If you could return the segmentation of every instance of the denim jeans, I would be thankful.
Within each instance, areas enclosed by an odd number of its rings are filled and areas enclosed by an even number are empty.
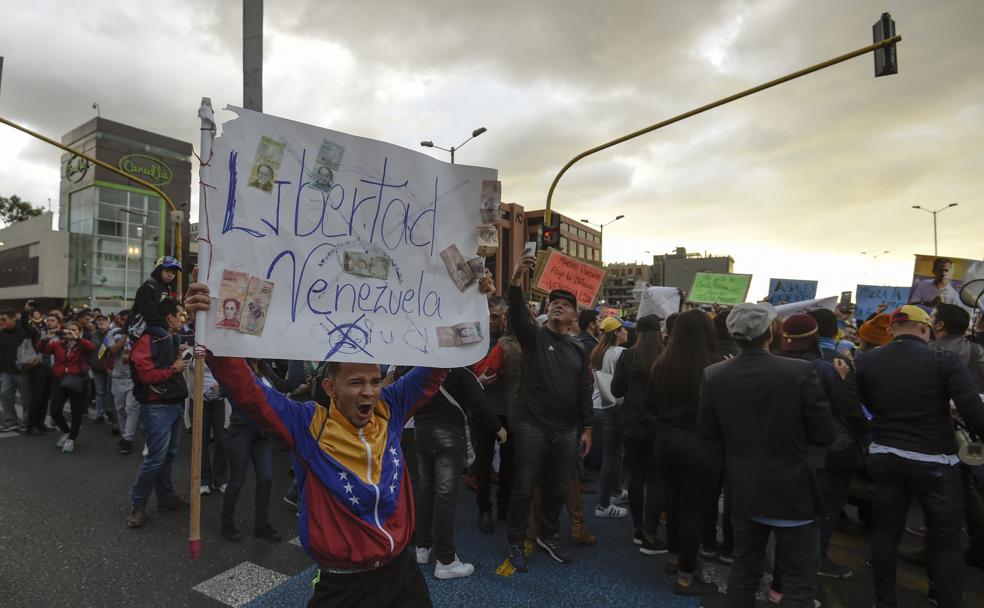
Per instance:
[[[560,512],[566,501],[566,496],[574,474],[577,445],[576,429],[549,429],[529,420],[521,420],[515,433],[509,440],[516,440],[515,467],[515,477],[511,494],[508,517],[508,541],[513,544],[523,543],[529,522],[529,516],[534,488],[539,487],[542,493],[542,515],[539,534],[545,538],[557,537]]]
[[[621,491],[622,448],[622,435],[616,420],[616,407],[598,408],[593,409],[595,423],[601,435],[602,447],[602,458],[598,489],[598,504],[603,507],[609,507],[611,495]]]
[[[268,518],[272,481],[272,441],[251,424],[232,424],[226,431],[225,444],[229,467],[229,482],[223,497],[222,516],[223,526],[233,526],[236,506],[240,492],[246,481],[249,462],[252,461],[256,479],[255,484],[254,528],[260,528],[268,522]]]
[[[2,406],[4,419],[2,420],[6,424],[19,424],[20,422],[15,407],[15,399],[19,384],[19,374],[4,373],[0,373],[0,403]]]
[[[201,485],[218,487],[228,482],[228,466],[225,445],[226,436],[225,427],[225,399],[205,400],[203,404],[202,435]],[[212,442],[212,452],[210,458],[209,447],[209,438]]]
[[[139,424],[140,404],[133,394],[133,383],[131,379],[113,378],[111,386],[111,391],[117,413],[117,425],[123,440],[133,441]]]
[[[662,482],[657,473],[657,465],[655,457],[655,440],[641,440],[624,438],[625,462],[629,478],[628,482],[629,508],[635,530],[651,537],[656,536],[660,519],[660,506],[657,502],[658,485]]]
[[[696,571],[698,550],[703,533],[706,511],[717,498],[716,492],[723,469],[723,455],[720,443],[701,438],[695,431],[678,429],[663,425],[657,432],[656,446],[657,474],[662,483],[657,485],[657,490],[663,493],[655,498],[661,509],[666,503],[666,493],[671,497],[668,510],[667,535],[669,552],[679,555],[679,572],[685,576]]]
[[[110,378],[109,374],[101,371],[97,371],[94,369],[90,369],[90,376],[93,382],[95,395],[94,396],[95,413],[97,417],[105,415],[106,407],[106,397],[109,390]]]
[[[464,430],[462,426],[423,425],[418,422],[415,428],[419,473],[419,482],[414,488],[416,515],[416,546],[423,548],[434,547],[436,560],[447,565],[455,560],[455,506],[459,477],[464,465],[464,451],[465,441]]]
[[[959,466],[917,462],[889,454],[870,454],[868,460],[868,471],[875,484],[875,497],[872,538],[872,564],[877,608],[894,608],[896,604],[896,563],[897,549],[903,534],[912,496],[918,497],[926,520],[931,578],[935,581],[937,605],[941,608],[958,608],[962,603],[965,567],[962,552],[961,526],[963,519],[963,486]]]
[[[175,495],[171,479],[173,462],[178,453],[183,422],[183,408],[181,403],[175,404],[140,404],[140,420],[148,452],[142,462],[131,492],[131,500],[134,507],[145,508],[152,492],[156,492],[158,504],[173,500]]]
[[[817,589],[816,574],[819,564],[819,542],[818,527],[815,521],[803,526],[785,527],[774,527],[756,522],[743,515],[734,514],[732,518],[735,542],[732,566],[728,582],[728,592],[726,606],[730,608],[753,608],[756,604],[755,596],[762,578],[767,546],[770,534],[775,535],[777,566],[783,573],[782,607],[812,608]]]

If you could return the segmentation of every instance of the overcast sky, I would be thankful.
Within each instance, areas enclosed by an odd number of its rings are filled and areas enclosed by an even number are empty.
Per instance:
[[[898,75],[874,79],[871,56],[859,58],[652,133],[581,162],[565,175],[553,197],[556,211],[605,223],[621,213],[626,218],[606,228],[605,261],[642,261],[679,247],[735,256],[735,271],[755,274],[751,298],[765,295],[769,277],[820,279],[820,296],[854,288],[855,283],[909,284],[914,253],[932,253],[932,217],[910,207],[916,203],[932,209],[960,203],[939,216],[940,253],[956,257],[984,258],[984,33],[984,1],[968,0],[859,2],[855,0],[799,1],[540,0],[536,2],[269,0],[265,3],[264,112],[416,149],[422,139],[450,148],[482,125],[489,131],[457,153],[457,162],[498,168],[505,201],[542,209],[551,179],[577,153],[623,134],[870,43],[871,27],[883,10],[891,11],[900,35]],[[92,102],[98,102],[104,117],[198,144],[197,110],[201,96],[211,97],[216,108],[241,104],[241,3],[235,0],[212,2],[69,2],[0,0],[0,55],[5,56],[0,98],[0,115],[56,138],[93,116]],[[0,195],[16,194],[39,205],[58,204],[59,151],[0,124]],[[876,261],[859,253],[890,250]]]

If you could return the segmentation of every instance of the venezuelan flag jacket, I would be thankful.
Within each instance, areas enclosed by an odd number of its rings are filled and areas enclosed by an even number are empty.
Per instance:
[[[334,407],[292,400],[257,380],[243,359],[209,356],[207,362],[214,376],[241,410],[263,431],[290,446],[300,467],[295,467],[295,475],[302,484],[299,509],[299,536],[304,549],[320,566],[341,570],[378,568],[399,555],[406,547],[414,527],[413,497],[409,474],[404,465],[400,442],[404,424],[417,408],[429,402],[444,381],[447,371],[442,369],[416,368],[395,383],[383,389],[369,423],[361,429],[354,428]]]

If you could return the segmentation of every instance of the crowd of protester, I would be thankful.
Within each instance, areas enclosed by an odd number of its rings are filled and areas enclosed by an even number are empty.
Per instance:
[[[729,606],[751,606],[766,568],[771,568],[770,601],[791,606],[816,606],[817,576],[845,580],[854,572],[830,557],[831,539],[856,481],[874,484],[870,566],[877,607],[895,607],[895,563],[911,500],[917,497],[925,519],[926,548],[905,558],[925,565],[933,601],[946,608],[962,605],[964,564],[984,568],[984,512],[978,471],[959,460],[954,424],[971,437],[984,433],[984,323],[954,303],[884,309],[855,325],[849,308],[820,309],[782,319],[768,303],[692,308],[666,318],[621,319],[582,309],[571,293],[557,289],[535,310],[521,288],[534,260],[518,262],[503,299],[495,296],[488,276],[480,286],[489,296],[490,353],[473,366],[445,370],[330,362],[247,360],[191,354],[194,313],[211,306],[207,287],[194,282],[181,306],[172,288],[178,261],[164,257],[138,292],[133,309],[108,316],[97,310],[36,310],[29,301],[21,312],[0,311],[3,431],[44,438],[57,427],[57,449],[80,452],[89,440],[81,431],[91,405],[93,423],[111,422],[121,456],[130,454],[140,433],[145,447],[131,494],[130,528],[144,527],[152,493],[159,512],[187,507],[171,486],[171,467],[186,425],[189,369],[205,364],[201,494],[223,493],[222,536],[232,542],[242,539],[235,520],[236,504],[251,462],[256,480],[254,537],[275,541],[282,537],[268,522],[275,442],[292,451],[293,483],[284,501],[298,509],[300,542],[320,567],[310,605],[429,606],[420,567],[433,563],[435,577],[448,580],[473,574],[468,548],[455,545],[455,515],[463,473],[476,493],[479,531],[494,535],[497,521],[505,528],[505,562],[516,573],[533,569],[536,549],[559,563],[571,563],[570,543],[589,546],[596,542],[581,507],[584,494],[595,496],[594,518],[630,519],[632,533],[624,538],[644,556],[659,556],[679,596],[717,594],[717,586],[701,577],[702,565],[712,560],[729,566]],[[569,539],[561,537],[561,512],[570,517]],[[20,418],[13,404],[18,390],[25,410]],[[775,540],[774,560],[766,560],[770,536]]]

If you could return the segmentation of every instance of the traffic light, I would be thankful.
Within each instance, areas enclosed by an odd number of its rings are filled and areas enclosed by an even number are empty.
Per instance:
[[[550,225],[546,223],[540,225],[540,246],[543,251],[549,248],[559,248],[560,244],[560,231],[559,227],[560,219],[558,214],[552,214]]]
[[[897,52],[896,45],[892,45],[878,49],[874,52],[875,70],[875,77],[897,74],[898,70]],[[873,42],[877,43],[895,36],[895,23],[888,12],[882,14],[880,20],[875,23],[872,28],[873,32]]]

